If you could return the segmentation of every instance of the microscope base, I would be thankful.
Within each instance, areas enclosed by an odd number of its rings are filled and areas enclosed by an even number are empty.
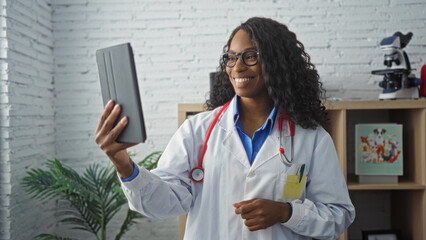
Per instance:
[[[419,97],[419,91],[417,87],[412,87],[408,88],[403,88],[391,93],[382,93],[379,95],[379,99],[382,100],[402,99],[418,99]]]

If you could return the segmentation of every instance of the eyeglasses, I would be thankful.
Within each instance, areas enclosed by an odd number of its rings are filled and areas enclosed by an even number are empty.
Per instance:
[[[242,56],[242,60],[245,65],[248,66],[252,66],[256,65],[258,61],[258,57],[259,53],[257,51],[253,50],[248,50],[241,53],[234,53],[226,52],[222,55],[222,59],[227,67],[231,68],[235,66],[237,61],[238,61],[239,56]]]

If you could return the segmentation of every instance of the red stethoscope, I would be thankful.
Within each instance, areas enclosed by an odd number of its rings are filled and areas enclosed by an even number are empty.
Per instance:
[[[294,124],[288,117],[284,110],[284,114],[279,116],[279,124],[278,128],[280,132],[280,149],[279,147],[280,157],[281,161],[286,165],[290,165],[293,160],[294,156],[294,150],[293,152],[294,147],[293,142],[294,135],[295,133]],[[193,182],[198,183],[203,182],[204,176],[204,168],[202,167],[204,155],[207,147],[207,143],[214,127],[217,121],[223,112],[229,105],[231,101],[225,103],[213,120],[207,132],[205,141],[204,142],[198,165],[198,166],[194,167],[190,172],[190,178]],[[284,115],[289,124],[291,140],[291,157],[292,158],[288,159],[285,153],[282,140],[283,139],[282,134],[282,128],[284,117]]]

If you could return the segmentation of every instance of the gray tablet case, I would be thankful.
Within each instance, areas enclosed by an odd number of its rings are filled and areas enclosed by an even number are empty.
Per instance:
[[[146,133],[141,102],[140,97],[134,60],[133,53],[130,43],[126,43],[97,50],[96,54],[103,100],[104,107],[111,98],[116,103],[121,105],[122,110],[114,126],[115,126],[122,117],[127,116],[128,118],[128,124],[117,138],[117,142],[126,143],[133,143],[144,142],[146,139]]]

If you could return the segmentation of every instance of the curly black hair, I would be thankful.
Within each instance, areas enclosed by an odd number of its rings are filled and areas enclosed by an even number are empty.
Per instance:
[[[223,52],[228,51],[232,40],[236,33],[242,29],[247,33],[254,46],[258,51],[264,77],[269,96],[277,109],[286,109],[288,116],[297,124],[305,128],[310,128],[314,129],[319,125],[325,126],[327,122],[325,110],[321,103],[321,99],[325,97],[325,93],[314,65],[310,62],[310,56],[305,52],[303,44],[297,40],[296,34],[290,31],[287,26],[269,18],[252,17],[233,30],[226,44],[223,48]],[[210,92],[210,97],[205,104],[208,110],[211,110],[222,105],[233,98],[235,92],[226,72],[226,67],[223,60],[221,59],[217,70],[212,88]]]

